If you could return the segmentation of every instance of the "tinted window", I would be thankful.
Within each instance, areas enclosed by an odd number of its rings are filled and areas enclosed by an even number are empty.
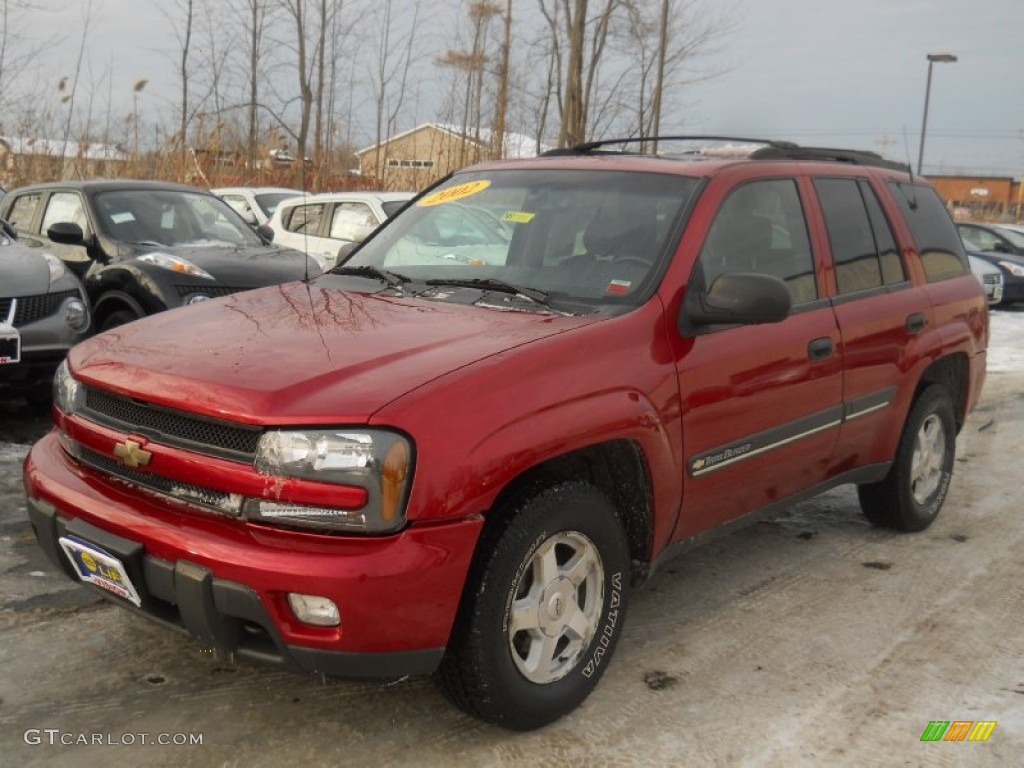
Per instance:
[[[816,299],[818,294],[806,223],[795,181],[786,179],[752,182],[737,188],[724,201],[716,215],[701,251],[700,260],[707,285],[724,272],[758,272],[779,277],[786,283],[795,304]]]
[[[828,232],[839,295],[882,287],[881,268],[867,211],[856,179],[819,179],[813,181],[822,207]]]
[[[8,222],[18,230],[23,231],[27,231],[31,224],[37,207],[40,201],[41,197],[40,193],[17,196],[7,218]]]
[[[968,245],[974,250],[992,251],[997,249],[997,246],[1001,243],[1001,239],[993,233],[982,228],[962,225],[958,225],[959,233],[963,242]]]
[[[918,250],[927,280],[933,282],[959,276],[969,271],[965,253],[953,222],[937,193],[930,186],[898,182],[887,183],[909,227]]]
[[[904,282],[906,278],[903,262],[890,227],[875,193],[870,184],[862,180],[859,184],[861,193],[868,213],[874,238],[880,261],[883,281],[886,285],[890,285]]]

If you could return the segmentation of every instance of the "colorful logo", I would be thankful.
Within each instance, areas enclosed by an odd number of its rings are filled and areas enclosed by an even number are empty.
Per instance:
[[[418,202],[418,206],[427,207],[456,201],[474,195],[490,186],[490,180],[477,180],[438,190],[426,196]]]
[[[997,724],[997,721],[930,721],[919,741],[935,742],[940,741],[987,741]]]

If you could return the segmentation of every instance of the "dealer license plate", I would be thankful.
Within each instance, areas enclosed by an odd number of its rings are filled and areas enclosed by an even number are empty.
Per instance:
[[[141,600],[122,563],[116,558],[93,544],[73,536],[66,536],[59,539],[60,544],[82,581],[93,584],[129,601],[139,608]]]
[[[11,326],[0,323],[0,364],[16,363],[20,362],[20,344],[21,340],[19,331]]]

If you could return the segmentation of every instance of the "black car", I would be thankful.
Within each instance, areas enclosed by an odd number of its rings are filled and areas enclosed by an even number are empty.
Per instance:
[[[968,255],[979,258],[1000,269],[1003,275],[1003,293],[1002,304],[1024,301],[1024,256],[1010,253],[986,251],[972,251]]]
[[[153,313],[241,291],[313,276],[320,271],[315,261],[300,252],[271,245],[269,230],[254,232],[235,211],[211,193],[185,185],[145,181],[113,180],[109,181],[67,181],[38,184],[10,190],[0,203],[0,215],[16,228],[22,243],[51,251],[82,279],[91,304],[96,329],[102,331]]]
[[[993,224],[965,223],[959,222],[955,225],[967,251],[982,251],[1024,255],[1024,234],[1016,230]]]
[[[0,398],[23,396],[30,404],[42,406],[48,404],[53,374],[71,346],[85,338],[90,331],[90,319],[84,292],[79,282],[55,256],[39,248],[29,248],[19,243],[5,221],[0,218]]]

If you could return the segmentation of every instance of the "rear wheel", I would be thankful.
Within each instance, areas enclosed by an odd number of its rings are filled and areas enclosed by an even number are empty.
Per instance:
[[[881,482],[859,486],[858,491],[861,509],[872,524],[909,532],[923,530],[933,522],[945,500],[954,465],[956,429],[952,403],[946,388],[933,384],[921,393],[911,409],[902,433],[894,462],[887,476]]]
[[[630,559],[624,530],[613,505],[601,491],[585,483],[567,482],[542,490],[498,518],[482,537],[453,634],[440,669],[440,681],[448,698],[469,714],[513,730],[529,730],[546,725],[575,708],[589,695],[609,662],[623,622],[627,596]]]

